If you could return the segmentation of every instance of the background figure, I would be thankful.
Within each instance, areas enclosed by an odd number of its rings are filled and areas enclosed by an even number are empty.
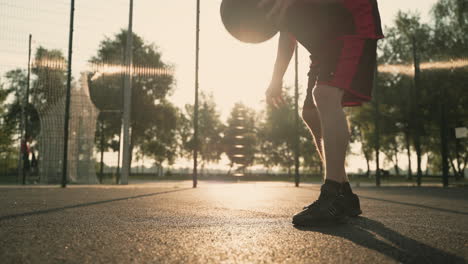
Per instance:
[[[24,183],[26,178],[29,176],[30,172],[31,166],[29,158],[30,150],[29,144],[30,138],[28,135],[25,140],[23,139],[21,143],[21,150],[23,169],[23,176],[22,174],[23,179],[23,183]]]

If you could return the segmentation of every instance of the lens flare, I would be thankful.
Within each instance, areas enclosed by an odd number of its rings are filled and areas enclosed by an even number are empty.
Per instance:
[[[420,70],[430,70],[457,69],[464,68],[468,67],[468,59],[458,59],[454,60],[441,61],[429,62],[425,62],[420,64]],[[384,73],[400,74],[410,76],[414,76],[414,65],[410,64],[385,64],[379,66],[378,69],[379,72]]]
[[[128,68],[126,65],[120,64],[90,63],[87,70],[94,73],[92,80],[94,80],[105,75],[125,74],[129,72],[136,76],[150,77],[153,76],[173,76],[174,72],[172,69],[153,67],[134,65]],[[38,68],[43,68],[57,70],[65,70],[67,67],[67,62],[62,59],[41,59],[33,62],[31,67]]]

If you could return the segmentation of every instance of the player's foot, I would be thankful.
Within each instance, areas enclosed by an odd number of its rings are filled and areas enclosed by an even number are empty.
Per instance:
[[[303,208],[305,209],[293,216],[292,224],[300,226],[312,226],[317,225],[339,223],[344,222],[346,218],[345,207],[346,206],[344,196],[340,194],[340,185],[341,184],[327,180],[322,186],[319,198],[313,203]],[[335,187],[337,183],[339,187]]]
[[[352,217],[356,217],[363,213],[360,207],[360,201],[358,196],[352,192],[349,182],[347,182],[343,184],[342,189],[342,195],[344,196],[345,204],[345,214],[348,216]]]

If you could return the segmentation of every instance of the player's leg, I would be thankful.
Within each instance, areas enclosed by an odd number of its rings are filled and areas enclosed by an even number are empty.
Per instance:
[[[334,223],[343,220],[345,216],[345,205],[344,196],[341,195],[341,188],[342,190],[341,180],[337,181],[326,179],[324,184],[322,185],[319,198],[314,202],[308,206],[304,207],[304,210],[300,212],[293,217],[293,224],[298,225],[313,225],[327,223]],[[309,128],[314,138],[319,155],[324,165],[327,163],[326,150],[324,154],[322,136],[324,131],[318,106],[314,103],[313,94],[313,87],[315,87],[316,77],[313,73],[312,64],[311,67],[311,72],[309,72],[309,82],[306,99],[304,105],[302,115],[304,121]],[[341,109],[341,104],[338,105]],[[328,123],[324,124],[328,126]]]
[[[350,136],[345,115],[342,106],[343,89],[325,85],[317,85],[313,91],[313,96],[315,104],[317,108],[321,124],[323,141],[323,146],[325,161],[325,179],[337,182],[340,184],[346,182],[345,161],[346,150],[349,143]]]
[[[345,161],[346,149],[349,143],[349,132],[346,119],[342,106],[360,105],[364,101],[370,100],[370,93],[372,85],[373,71],[375,60],[376,47],[375,42],[359,39],[344,39],[337,41],[333,41],[323,46],[320,70],[317,85],[313,92],[314,101],[318,112],[321,125],[326,173],[326,179],[321,189],[319,199],[294,216],[293,223],[299,225],[313,225],[324,221],[341,220],[345,216],[358,216],[361,212],[358,197],[352,191],[345,173]]]
[[[317,152],[322,163],[324,163],[322,136],[321,127],[319,114],[317,109],[314,105],[313,107],[304,107],[302,111],[302,118],[303,120],[306,124],[313,137]]]
[[[330,63],[326,72],[330,72],[329,76],[323,75],[319,77],[317,90],[313,92],[322,123],[322,129],[324,137],[324,143],[326,166],[328,171],[326,177],[334,178],[333,173],[342,174],[342,193],[345,199],[345,213],[349,216],[356,216],[362,213],[358,196],[353,193],[344,169],[344,162],[346,150],[349,139],[349,134],[344,113],[341,108],[336,106],[339,95],[335,94],[343,94],[341,101],[341,105],[346,106],[358,106],[371,99],[371,94],[376,63],[376,40],[366,40],[350,37],[336,42],[335,48],[338,52],[336,58],[328,60]],[[331,123],[331,128],[326,125],[328,119]],[[328,149],[332,154],[326,154]],[[326,138],[330,136],[331,141]],[[324,88],[331,88],[328,91]],[[344,138],[348,138],[345,143]],[[336,140],[332,139],[336,136]]]
[[[311,133],[314,140],[318,154],[323,164],[324,162],[321,127],[319,114],[313,100],[312,91],[315,86],[317,75],[316,64],[315,66],[312,61],[310,68],[308,76],[308,85],[306,97],[304,101],[302,112],[302,119],[309,129]]]

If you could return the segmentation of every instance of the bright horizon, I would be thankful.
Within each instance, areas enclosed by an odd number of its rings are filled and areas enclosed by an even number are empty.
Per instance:
[[[276,50],[277,35],[268,42],[256,45],[243,44],[231,37],[224,29],[219,16],[219,0],[201,1],[200,61],[200,90],[208,94],[212,93],[216,102],[223,121],[225,121],[235,103],[241,101],[249,107],[259,110],[264,108],[264,92],[271,76]],[[163,61],[174,66],[176,83],[170,99],[177,107],[182,107],[186,104],[193,104],[194,99],[195,31],[195,19],[196,1],[179,0],[141,2],[135,0],[133,31],[149,43],[154,43],[162,54]],[[5,60],[0,65],[1,76],[8,70],[18,67],[25,67],[27,60],[27,34],[32,33],[34,46],[42,45],[47,48],[61,49],[66,55],[68,44],[69,1],[57,0],[44,2],[36,0],[16,0],[13,5],[4,0],[0,0],[0,4],[9,7],[11,12],[0,11],[0,14],[7,18],[7,24],[0,27],[5,37],[0,37],[0,53]],[[79,72],[86,70],[88,60],[95,54],[99,44],[105,37],[112,37],[122,28],[126,29],[128,24],[128,0],[112,0],[112,6],[108,6],[111,1],[98,1],[84,0],[76,3],[73,66],[73,74],[76,80]],[[395,0],[380,0],[379,5],[384,28],[392,26],[397,10],[419,12],[424,22],[428,22],[430,9],[437,0],[417,0],[413,1]],[[301,47],[299,51],[299,77],[300,93],[304,94],[307,81],[308,57],[306,50]],[[352,171],[365,167],[362,158],[355,156],[348,156],[348,164],[354,164],[348,168]],[[294,67],[290,67],[285,77],[284,84],[288,86],[294,86]],[[106,163],[112,166],[111,155],[106,155]],[[408,165],[401,161],[402,168]]]

